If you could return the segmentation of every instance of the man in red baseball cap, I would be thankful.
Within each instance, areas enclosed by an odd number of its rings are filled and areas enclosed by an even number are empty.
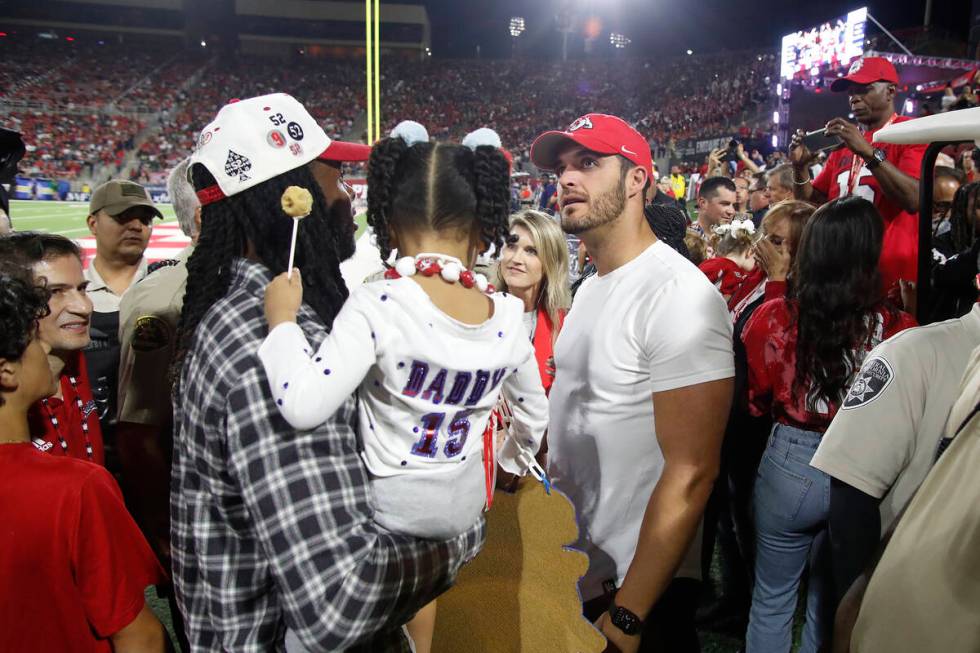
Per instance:
[[[925,145],[880,144],[874,143],[874,134],[886,125],[912,119],[896,115],[894,101],[899,77],[895,68],[886,58],[866,57],[852,62],[847,75],[834,81],[830,90],[847,94],[851,112],[857,124],[843,118],[834,118],[826,124],[827,134],[840,137],[843,146],[830,154],[826,164],[816,179],[810,180],[810,165],[815,157],[802,142],[802,131],[795,134],[789,156],[794,167],[795,197],[818,204],[851,194],[864,197],[873,203],[885,221],[886,229],[879,266],[885,290],[895,293],[899,280],[911,282],[916,280],[918,240],[917,221],[920,167]]]
[[[531,153],[532,162],[538,167],[548,170],[556,170],[558,163],[558,155],[568,142],[573,142],[595,153],[607,155],[621,155],[636,165],[642,167],[652,176],[652,157],[648,143],[638,132],[620,118],[604,114],[591,113],[576,119],[565,131],[550,131],[540,135],[533,143]]]
[[[651,178],[651,151],[642,136],[620,118],[587,113],[564,130],[543,133],[530,148],[534,165],[558,173],[561,225],[566,232],[578,234],[595,263],[598,273],[582,282],[555,349],[556,375],[550,400],[549,471],[556,484],[575,504],[581,539],[577,546],[589,555],[589,568],[579,584],[584,612],[618,650],[628,653],[662,650],[683,653],[699,650],[694,622],[699,593],[700,562],[699,525],[717,473],[720,447],[732,395],[734,369],[730,320],[724,300],[703,274],[653,233],[644,215],[644,191]]]
[[[531,160],[538,168],[556,172],[559,176],[558,203],[564,231],[579,234],[612,221],[631,208],[642,212],[643,191],[652,178],[652,158],[649,146],[643,137],[622,119],[610,115],[591,113],[576,119],[565,130],[545,132],[535,139],[530,152]],[[628,176],[630,181],[641,185],[639,203],[631,195],[627,198]],[[562,182],[563,172],[570,167],[584,174],[569,174],[567,183]]]

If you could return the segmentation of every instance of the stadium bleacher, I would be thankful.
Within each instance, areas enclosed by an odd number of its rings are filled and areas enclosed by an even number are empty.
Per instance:
[[[32,147],[22,166],[28,173],[73,179],[92,174],[99,165],[110,175],[123,165],[127,152],[136,149],[130,176],[144,182],[156,180],[193,149],[195,135],[229,99],[279,91],[290,93],[302,101],[331,135],[351,137],[365,106],[362,62],[358,60],[325,60],[297,56],[289,63],[256,57],[206,58],[201,53],[158,49],[142,50],[106,42],[30,41],[1,40],[0,56],[14,63],[0,76],[0,100],[14,107],[10,119]],[[394,59],[383,67],[383,111],[388,128],[406,117],[425,123],[436,138],[458,138],[477,125],[493,125],[519,160],[525,159],[533,134],[566,123],[588,110],[613,113],[635,122],[657,150],[664,152],[673,141],[718,135],[741,123],[768,99],[769,78],[775,68],[775,55],[745,52],[742,56],[697,56],[668,61],[605,60],[547,63],[524,59],[419,61]],[[757,125],[747,124],[741,130],[751,132]]]

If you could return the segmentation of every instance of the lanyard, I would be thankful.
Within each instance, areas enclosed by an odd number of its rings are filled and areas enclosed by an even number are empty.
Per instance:
[[[850,174],[848,180],[848,191],[847,195],[853,195],[856,187],[861,169],[864,167],[865,163],[864,159],[854,153],[852,160]],[[889,119],[882,128],[886,127],[895,121],[897,114],[893,113]]]
[[[75,399],[75,403],[80,415],[83,435],[85,442],[85,447],[87,456],[90,461],[94,459],[93,450],[89,434],[89,426],[86,418],[84,414],[84,406],[78,391],[76,378],[73,376],[67,376]],[[42,402],[47,412],[50,421],[58,438],[58,440],[64,454],[68,456],[68,445],[62,433],[59,421],[50,406],[47,399],[43,399]]]

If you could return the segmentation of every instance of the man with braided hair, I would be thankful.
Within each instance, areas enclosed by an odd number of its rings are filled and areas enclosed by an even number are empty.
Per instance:
[[[336,651],[409,651],[401,625],[451,584],[461,564],[477,553],[485,535],[482,522],[448,541],[424,541],[387,532],[373,523],[367,472],[358,452],[354,398],[347,397],[331,417],[311,430],[295,430],[280,416],[257,352],[268,331],[263,313],[264,290],[274,276],[286,271],[293,223],[280,209],[280,197],[288,186],[304,187],[312,194],[312,212],[299,223],[295,265],[300,270],[305,299],[297,314],[297,324],[314,347],[323,340],[348,295],[338,265],[355,250],[350,200],[340,183],[339,160],[366,160],[368,147],[332,142],[300,103],[288,95],[274,94],[227,104],[203,131],[189,167],[202,207],[202,228],[195,251],[188,261],[187,290],[179,328],[172,486],[172,554],[178,602],[185,617],[187,635],[194,650],[283,651],[286,627],[303,648]]]

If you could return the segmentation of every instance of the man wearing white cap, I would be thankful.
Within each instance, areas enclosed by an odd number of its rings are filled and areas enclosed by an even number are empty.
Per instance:
[[[203,209],[200,239],[188,263],[187,290],[178,334],[177,359],[181,371],[176,387],[174,461],[172,480],[172,551],[175,588],[193,650],[283,651],[287,631],[305,649],[339,651],[408,651],[402,625],[451,584],[460,566],[478,552],[485,536],[482,522],[450,541],[420,540],[387,532],[373,523],[367,472],[357,450],[355,399],[349,398],[327,422],[309,431],[294,430],[279,414],[257,354],[267,330],[263,310],[265,288],[274,276],[287,270],[293,221],[279,207],[283,191],[290,186],[305,187],[313,196],[312,212],[300,222],[295,264],[302,272],[304,299],[297,322],[315,348],[323,338],[348,295],[338,265],[355,251],[350,198],[341,184],[338,160],[367,160],[369,147],[332,142],[301,104],[288,95],[274,94],[227,104],[201,134],[189,168]]]

